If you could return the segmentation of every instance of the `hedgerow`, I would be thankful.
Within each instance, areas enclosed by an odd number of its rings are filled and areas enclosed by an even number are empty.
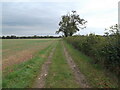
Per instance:
[[[93,34],[88,34],[90,35],[82,36],[73,36],[64,38],[67,42],[71,44],[77,49],[83,53],[91,57],[92,59],[93,57],[93,59],[92,63],[96,64],[100,64],[102,66],[106,69],[116,74],[117,75],[119,74],[120,66],[120,34],[108,35],[104,36],[106,35],[102,36]]]

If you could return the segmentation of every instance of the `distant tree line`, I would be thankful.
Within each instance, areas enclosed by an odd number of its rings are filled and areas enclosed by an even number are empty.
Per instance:
[[[35,39],[48,38],[62,38],[64,36],[35,36],[37,35],[31,36],[18,36],[12,35],[10,36],[3,36],[1,37],[0,35],[0,39]],[[99,36],[108,37],[106,35],[97,35],[95,36]],[[87,36],[85,35],[80,35],[81,36]],[[113,35],[108,35],[111,36],[115,36]],[[78,35],[74,35],[74,36],[78,36]]]
[[[18,36],[13,35],[9,36],[4,36],[0,37],[0,39],[35,39],[48,38],[61,38],[61,36],[36,36],[38,35],[30,36]]]

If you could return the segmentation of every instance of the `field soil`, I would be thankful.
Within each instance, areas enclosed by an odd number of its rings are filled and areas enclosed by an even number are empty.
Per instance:
[[[36,81],[35,82],[33,86],[33,88],[45,88],[45,78],[47,77],[50,64],[51,64],[51,60],[53,56],[53,54],[55,50],[55,48],[53,48],[47,60],[42,66],[41,72],[38,76]]]
[[[69,65],[72,70],[75,77],[77,83],[83,88],[90,88],[90,86],[87,81],[85,77],[79,70],[77,66],[74,61],[69,54],[65,46],[64,45],[63,43],[64,51],[64,53],[67,61]]]
[[[63,42],[60,43],[62,47],[61,50],[63,47],[63,52],[65,59],[67,62],[68,66],[71,70],[73,72],[71,72],[73,76],[73,78],[74,78],[77,85],[79,85],[79,87],[86,88],[90,88],[90,86],[85,78],[85,77],[79,70],[77,66],[69,54],[64,44],[63,43]],[[49,73],[49,69],[52,62],[51,60],[53,56],[53,52],[55,51],[55,49],[54,47],[50,54],[47,61],[42,65],[41,73],[38,75],[37,79],[34,84],[33,87],[34,88],[45,88],[45,86],[46,82],[45,82],[47,77]],[[54,73],[53,77],[54,77],[56,72],[51,72]],[[58,52],[54,52],[56,53],[58,53]],[[52,81],[51,83],[53,83]],[[61,72],[62,74],[62,71]]]
[[[113,80],[108,76],[107,77],[103,69],[94,65],[89,62],[93,59],[90,59],[90,58],[74,48],[74,47],[61,39],[52,39],[46,40],[42,39],[36,40],[37,39],[32,39],[30,40],[3,40],[3,48],[2,53],[3,51],[3,57],[2,61],[3,61],[2,65],[3,69],[3,87],[6,88],[99,88],[114,88],[118,87],[117,82]]]
[[[53,41],[40,42],[37,40],[29,41],[31,40],[23,40],[23,42],[21,42],[21,43],[16,40],[14,42],[14,40],[10,43],[9,41],[9,45],[4,46],[5,45],[4,44],[8,44],[8,41],[3,41],[3,49],[2,53],[3,51],[2,68],[3,70],[7,68],[16,64],[19,64],[23,62],[31,59],[35,56],[38,51],[42,50],[47,47],[51,44],[52,44]],[[10,47],[11,45],[11,49]],[[10,71],[12,71],[11,69]]]

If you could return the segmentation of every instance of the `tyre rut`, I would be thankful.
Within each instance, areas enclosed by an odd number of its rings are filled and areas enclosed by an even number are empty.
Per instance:
[[[63,45],[64,51],[64,52],[67,62],[72,70],[75,77],[76,81],[80,86],[82,88],[90,88],[90,86],[85,78],[85,77],[79,70],[79,69],[69,54],[66,48],[62,42]]]

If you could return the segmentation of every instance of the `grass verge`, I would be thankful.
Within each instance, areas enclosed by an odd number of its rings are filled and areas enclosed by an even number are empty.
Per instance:
[[[68,64],[67,63],[66,59],[65,61],[65,56],[63,50],[63,46],[61,45],[61,41],[59,41],[57,46],[53,57],[52,58],[52,63],[49,70],[48,75],[46,79],[46,85],[44,85],[48,88],[76,88],[80,86],[76,83],[76,82],[71,70]]]
[[[87,56],[83,54],[79,51],[73,48],[73,46],[65,42],[64,43],[69,53],[77,65],[79,69],[85,76],[87,80],[91,85],[92,87],[97,88],[116,88],[118,87],[117,83],[117,79],[116,81],[113,81],[110,77],[106,76],[106,75],[103,69],[96,65],[90,63],[92,59]]]
[[[53,44],[49,46],[43,50],[39,52],[38,53],[37,55],[30,60],[22,63],[20,64],[18,64],[14,66],[14,72],[12,72],[7,75],[3,77],[3,85],[2,83],[3,88],[25,88],[30,87],[36,77],[37,77],[38,73],[40,73],[40,69],[42,65],[46,59],[54,45],[55,44]]]

